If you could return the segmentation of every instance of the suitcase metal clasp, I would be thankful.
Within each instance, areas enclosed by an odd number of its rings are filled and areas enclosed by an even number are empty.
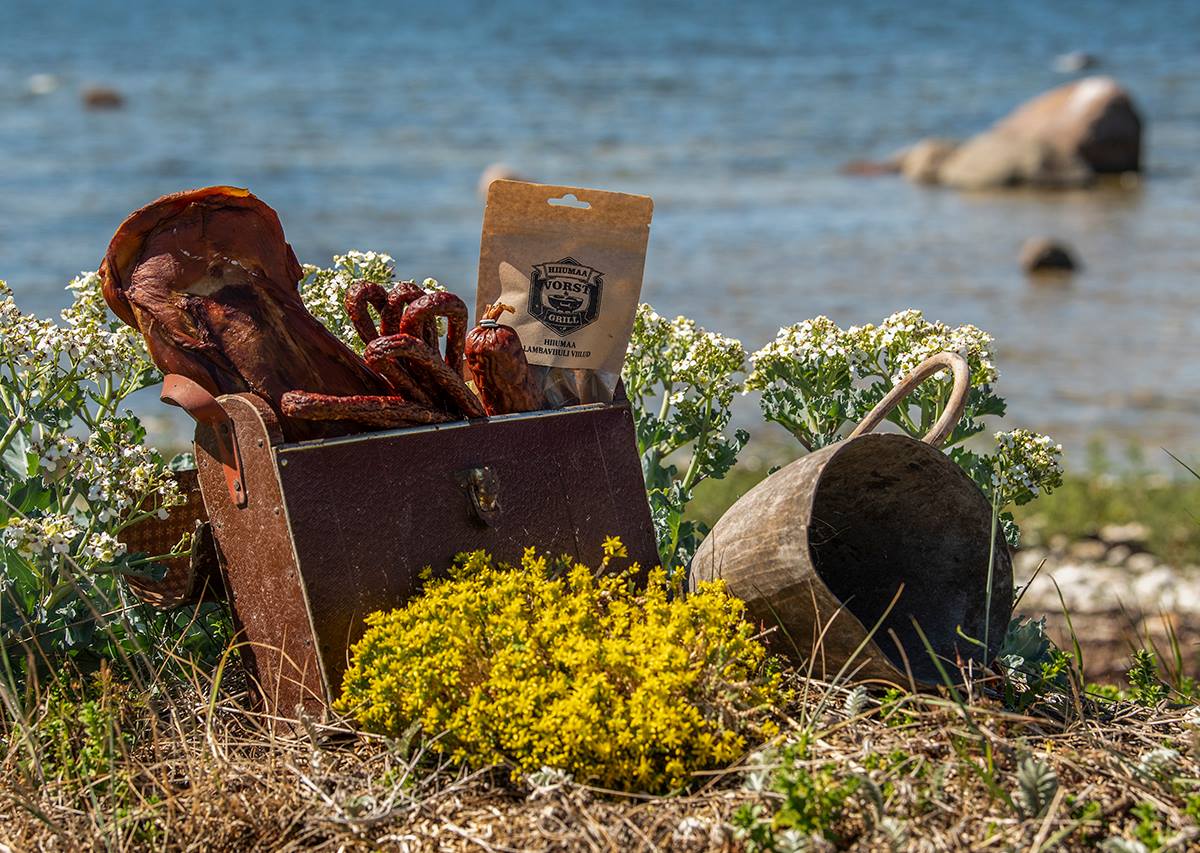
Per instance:
[[[502,511],[499,500],[499,478],[494,470],[486,466],[481,466],[458,472],[455,476],[459,486],[467,493],[474,513],[478,520],[486,525],[491,526]]]

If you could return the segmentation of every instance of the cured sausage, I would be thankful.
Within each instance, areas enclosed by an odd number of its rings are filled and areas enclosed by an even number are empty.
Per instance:
[[[369,367],[386,375],[386,370],[398,363],[414,377],[424,381],[426,390],[435,393],[446,401],[450,410],[465,418],[477,418],[486,416],[479,399],[467,386],[459,374],[455,372],[443,361],[438,352],[413,335],[402,333],[378,338],[367,346],[364,356]],[[458,338],[457,351],[462,352],[462,338]]]
[[[348,420],[362,425],[380,428],[390,428],[447,422],[453,420],[454,416],[441,411],[400,400],[394,396],[372,395],[338,396],[299,391],[284,393],[281,403],[284,413],[291,417],[312,421],[335,420]]]
[[[466,362],[487,414],[494,415],[533,411],[544,408],[545,402],[540,386],[530,369],[519,337],[514,329],[497,321],[503,312],[515,310],[510,306],[498,303],[486,306],[480,324],[467,335],[465,346]]]
[[[436,292],[425,294],[411,302],[407,307],[400,321],[399,332],[423,339],[428,325],[436,322],[436,317],[444,317],[448,320],[446,342],[445,363],[457,376],[462,374],[465,335],[467,330],[467,308],[460,298],[448,292]]]

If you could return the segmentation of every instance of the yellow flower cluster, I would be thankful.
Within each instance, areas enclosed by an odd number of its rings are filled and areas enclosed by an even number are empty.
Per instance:
[[[365,637],[355,647],[337,708],[369,730],[397,736],[418,722],[436,747],[473,766],[505,765],[516,779],[545,767],[566,771],[578,782],[625,790],[663,792],[686,787],[693,772],[728,765],[744,753],[748,738],[774,734],[773,709],[780,697],[778,673],[771,673],[766,651],[742,617],[744,605],[716,583],[685,596],[671,589],[664,571],[653,570],[640,587],[636,565],[625,571],[608,573],[608,560],[625,552],[618,538],[608,538],[600,571],[526,552],[519,568],[497,563],[483,551],[462,557],[447,580],[429,582],[423,594],[398,610],[370,615]]]

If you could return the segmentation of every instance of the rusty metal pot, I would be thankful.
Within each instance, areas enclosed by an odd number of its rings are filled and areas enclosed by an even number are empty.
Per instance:
[[[737,501],[716,524],[692,561],[691,582],[723,578],[731,592],[746,601],[748,618],[776,630],[768,638],[774,649],[803,665],[811,663],[816,677],[877,678],[904,685],[940,683],[939,671],[914,626],[915,621],[949,672],[959,661],[984,659],[983,640],[987,636],[987,661],[993,659],[1011,615],[1013,582],[1010,556],[1003,536],[993,532],[991,504],[974,482],[939,449],[962,414],[969,388],[967,361],[954,353],[933,355],[888,394],[847,439],[800,458],[766,478]],[[923,378],[947,368],[954,373],[955,387],[945,412],[923,441],[896,434],[868,434]]]

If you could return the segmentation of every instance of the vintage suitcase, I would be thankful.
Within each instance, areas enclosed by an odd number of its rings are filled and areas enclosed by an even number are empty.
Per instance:
[[[243,652],[269,712],[291,718],[300,707],[317,714],[339,693],[349,646],[361,637],[367,613],[399,606],[419,589],[424,568],[443,575],[457,553],[484,548],[500,560],[516,562],[527,546],[598,565],[605,536],[620,535],[632,560],[648,568],[658,559],[629,404],[621,393],[613,403],[369,433],[332,439],[285,444],[270,407],[252,393],[214,397],[189,379],[168,375],[162,399],[183,407],[197,420],[196,456],[200,482],[237,628],[247,645]]]

